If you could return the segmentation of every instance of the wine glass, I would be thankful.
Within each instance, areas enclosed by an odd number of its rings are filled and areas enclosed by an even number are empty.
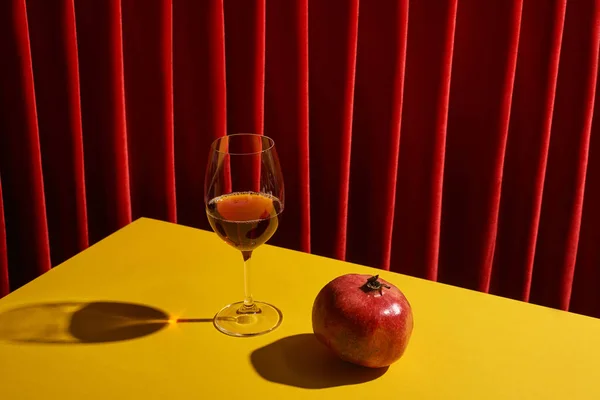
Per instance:
[[[271,238],[278,226],[278,218],[284,207],[284,192],[283,177],[273,139],[263,135],[242,133],[220,137],[211,144],[205,179],[205,206],[208,219],[214,232],[228,244],[241,252],[244,268],[244,300],[226,306],[218,312],[214,319],[214,326],[223,333],[234,336],[253,336],[271,331],[280,325],[283,317],[281,311],[271,304],[254,301],[250,287],[251,259],[254,250]]]

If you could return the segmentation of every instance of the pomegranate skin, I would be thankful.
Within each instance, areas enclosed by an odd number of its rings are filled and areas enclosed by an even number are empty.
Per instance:
[[[375,276],[360,274],[346,274],[336,278],[323,287],[314,301],[312,312],[312,327],[317,339],[343,360],[370,368],[379,368],[388,366],[400,359],[407,347],[413,330],[413,316],[411,307],[405,296],[398,288],[386,281]],[[367,287],[368,280],[373,282]],[[372,289],[379,285],[379,289]]]

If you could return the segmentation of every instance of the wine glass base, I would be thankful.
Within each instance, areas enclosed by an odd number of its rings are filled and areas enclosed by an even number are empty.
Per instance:
[[[282,313],[279,309],[272,305],[262,302],[254,302],[260,312],[240,312],[245,303],[237,302],[226,306],[218,312],[214,318],[213,323],[218,330],[227,335],[240,337],[255,336],[270,332],[278,327],[281,323],[283,318]]]

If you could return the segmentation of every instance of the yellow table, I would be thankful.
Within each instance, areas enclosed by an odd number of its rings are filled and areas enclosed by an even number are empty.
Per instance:
[[[523,303],[396,274],[265,245],[255,252],[253,281],[255,298],[272,302],[283,310],[284,322],[275,332],[252,338],[233,338],[216,331],[210,319],[226,303],[241,299],[243,292],[241,256],[212,233],[147,219],[140,219],[13,293],[0,300],[0,399],[231,399],[297,399],[600,399],[600,320]],[[413,307],[416,328],[404,357],[382,374],[336,361],[311,335],[311,307],[318,290],[334,277],[351,272],[378,273],[404,291]],[[167,323],[176,317],[189,322]]]

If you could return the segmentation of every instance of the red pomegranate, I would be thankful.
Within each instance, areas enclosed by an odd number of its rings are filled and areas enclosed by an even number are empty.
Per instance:
[[[336,278],[323,287],[317,296],[313,305],[312,314],[313,330],[317,338],[343,360],[367,367],[376,368],[388,366],[398,360],[403,354],[408,344],[413,328],[413,317],[411,307],[403,293],[396,287],[383,279],[379,279],[378,275],[346,274]]]

